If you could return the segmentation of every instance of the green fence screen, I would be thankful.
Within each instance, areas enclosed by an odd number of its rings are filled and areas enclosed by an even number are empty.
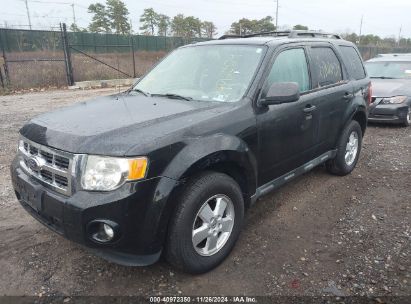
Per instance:
[[[124,49],[125,46],[129,47],[133,46],[136,51],[169,51],[180,46],[196,42],[209,40],[204,38],[191,38],[171,37],[132,35],[126,35],[99,33],[75,32],[68,32],[69,44],[80,48],[85,51],[101,52],[120,51],[129,51],[129,49]],[[22,52],[33,51],[58,50],[62,50],[61,31],[20,30],[12,29],[0,29],[0,43],[6,52]]]

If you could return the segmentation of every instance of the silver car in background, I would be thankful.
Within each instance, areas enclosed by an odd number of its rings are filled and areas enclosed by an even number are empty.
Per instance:
[[[411,126],[411,54],[381,54],[365,63],[368,74],[372,81],[373,94],[368,117],[369,122],[390,123],[400,124],[404,126]]]

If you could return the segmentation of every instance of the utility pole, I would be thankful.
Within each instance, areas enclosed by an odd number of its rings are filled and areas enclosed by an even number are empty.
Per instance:
[[[278,30],[278,20],[279,6],[279,0],[276,0],[276,30]]]
[[[360,44],[361,40],[362,31],[363,21],[363,17],[364,17],[362,14],[360,25],[359,37],[358,44]]]
[[[398,38],[398,48],[400,45],[401,36],[402,30],[402,24],[400,27]]]
[[[75,10],[74,6],[75,6],[74,2],[70,5],[72,8],[73,20],[73,24],[76,25],[76,21]]]
[[[30,30],[32,29],[30,14],[28,5],[28,1],[26,0],[24,0],[26,8],[28,20],[28,22]]]

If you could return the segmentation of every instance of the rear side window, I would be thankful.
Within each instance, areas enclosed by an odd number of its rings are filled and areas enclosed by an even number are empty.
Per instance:
[[[296,82],[299,86],[301,92],[309,91],[310,87],[310,80],[307,61],[304,49],[299,48],[282,51],[277,57],[272,67],[266,83],[266,93],[270,87],[273,83],[286,82]]]
[[[313,67],[313,75],[314,87],[316,88],[334,84],[339,82],[343,80],[341,65],[335,53],[331,48],[327,47],[313,47],[311,50],[311,56]]]
[[[364,79],[366,76],[363,65],[358,53],[355,49],[354,47],[346,46],[340,46],[340,49],[343,59],[345,65],[351,78],[353,78],[357,80]]]

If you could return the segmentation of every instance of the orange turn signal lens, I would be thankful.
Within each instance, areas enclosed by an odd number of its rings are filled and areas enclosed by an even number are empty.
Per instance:
[[[143,158],[130,159],[128,160],[129,164],[129,171],[128,180],[135,180],[144,178],[146,174],[146,171],[148,163],[147,158],[141,157]]]

